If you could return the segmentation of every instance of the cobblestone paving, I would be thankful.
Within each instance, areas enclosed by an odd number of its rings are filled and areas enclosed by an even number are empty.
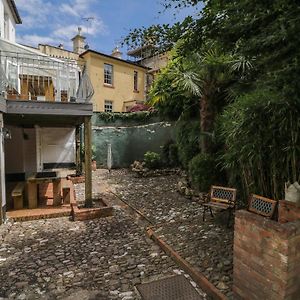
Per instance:
[[[117,184],[115,188],[117,192],[122,198],[145,214],[153,223],[159,225],[153,230],[196,269],[205,275],[213,284],[230,298],[232,298],[232,294],[231,290],[232,286],[233,250],[233,230],[228,228],[224,225],[220,225],[214,220],[210,220],[208,216],[206,222],[202,222],[202,208],[200,204],[187,199],[179,194],[176,187],[180,177],[175,175],[147,178],[138,178],[133,174],[126,170],[116,170],[108,181]]]
[[[204,223],[200,220],[194,219],[193,220],[170,223],[155,229],[155,233],[157,233],[160,238],[164,240],[187,261],[197,270],[206,276],[213,284],[230,298],[233,296],[231,291],[232,285],[232,269],[233,259],[232,255],[233,251],[232,247],[233,239],[233,232],[222,226],[214,224],[210,221]]]
[[[139,283],[176,274],[182,273],[170,258],[161,251],[152,241],[148,239],[138,225],[121,210],[116,210],[115,216],[103,219],[99,219],[83,222],[71,222],[68,218],[64,218],[15,223],[7,231],[5,226],[6,233],[1,241],[0,254],[0,297],[11,299],[65,299],[72,300],[97,299],[101,300],[114,299],[130,300],[139,298],[134,286]]]
[[[144,215],[150,219],[153,224],[167,223],[173,220],[182,219],[188,219],[202,216],[202,208],[198,203],[187,200],[187,199],[179,194],[176,187],[179,179],[178,175],[173,175],[154,177],[136,177],[136,175],[124,169],[122,170],[115,170],[113,174],[115,176],[110,176],[109,182],[117,184],[115,186],[116,191],[121,197],[121,198],[140,210]]]

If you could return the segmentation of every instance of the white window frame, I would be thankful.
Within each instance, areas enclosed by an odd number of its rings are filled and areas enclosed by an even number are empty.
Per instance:
[[[113,86],[113,66],[112,64],[104,63],[104,84]]]
[[[104,112],[113,112],[113,101],[111,100],[105,100],[104,103]]]
[[[4,39],[9,40],[10,40],[9,24],[9,17],[7,13],[5,11],[4,14],[4,36],[3,34],[4,38]]]
[[[7,59],[6,70],[6,77],[7,77],[10,84],[12,79],[15,85],[14,87],[19,94],[21,92],[21,88],[20,85],[21,85],[19,76],[20,72],[20,66],[16,63],[12,61],[8,60]],[[13,72],[15,71],[11,69],[14,68],[16,72]]]
[[[134,73],[134,91],[138,91],[138,71],[135,70]]]

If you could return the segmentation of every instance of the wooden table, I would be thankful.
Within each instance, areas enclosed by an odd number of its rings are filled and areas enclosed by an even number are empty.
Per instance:
[[[57,176],[55,177],[36,177],[36,174],[33,174],[33,175],[27,178],[28,190],[28,205],[29,209],[36,208],[37,208],[38,204],[38,185],[44,183],[53,183],[53,206],[57,206],[61,205],[62,198],[61,197],[61,180],[62,178]]]

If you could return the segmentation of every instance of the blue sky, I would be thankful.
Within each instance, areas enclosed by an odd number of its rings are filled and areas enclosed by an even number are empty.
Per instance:
[[[83,34],[87,37],[87,41],[91,49],[110,54],[112,50],[129,31],[132,28],[144,26],[148,26],[155,23],[173,23],[181,20],[188,15],[195,14],[195,8],[184,9],[179,11],[169,10],[160,14],[158,13],[164,9],[161,4],[162,0],[53,0],[49,1],[41,0],[15,0],[23,22],[23,24],[17,26],[17,41],[20,43],[31,45],[36,47],[39,43],[51,44],[56,46],[63,42],[65,48],[71,50],[71,43],[70,39],[76,34],[78,26],[83,27]],[[82,19],[93,16],[94,20],[88,21]],[[122,49],[124,53],[127,49]]]

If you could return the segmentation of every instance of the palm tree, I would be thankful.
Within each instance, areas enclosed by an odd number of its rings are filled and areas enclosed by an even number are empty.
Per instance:
[[[228,99],[228,87],[235,81],[237,72],[244,74],[252,65],[243,58],[236,58],[234,55],[222,53],[218,48],[213,46],[209,50],[191,54],[189,57],[178,57],[170,63],[163,72],[158,84],[152,91],[153,100],[152,104],[156,102],[168,100],[172,95],[171,90],[181,91],[183,94],[187,92],[198,97],[199,97],[200,125],[201,134],[200,139],[200,148],[203,153],[209,153],[211,148],[211,137],[213,134],[215,118],[219,108],[224,106],[226,99]],[[159,88],[163,85],[166,87],[168,92]],[[166,82],[172,82],[170,87]]]
[[[200,122],[201,135],[200,138],[200,148],[203,153],[208,153],[211,145],[211,135],[213,132],[215,118],[218,106],[221,106],[221,103],[224,99],[224,92],[229,83],[232,82],[232,71],[230,67],[230,62],[233,60],[231,56],[220,53],[215,49],[211,49],[201,54],[196,53],[186,60],[183,64],[183,70],[178,70],[182,72],[178,74],[177,79],[174,83],[189,91],[194,95],[199,96]]]

